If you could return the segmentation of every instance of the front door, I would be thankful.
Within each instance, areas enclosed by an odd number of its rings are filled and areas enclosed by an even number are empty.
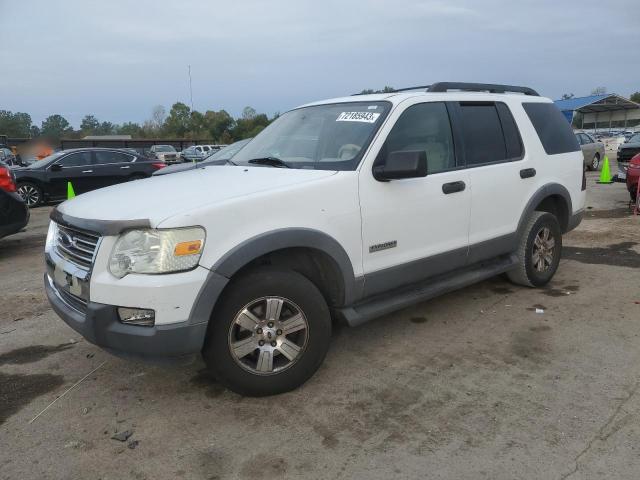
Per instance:
[[[80,194],[91,190],[93,181],[93,173],[90,150],[71,153],[57,161],[53,165],[49,166],[50,192],[50,197],[58,199],[67,197],[67,185],[70,181],[75,193]],[[60,165],[56,168],[54,165]]]
[[[457,160],[448,108],[444,102],[412,103],[399,114],[395,111],[390,120],[397,118],[375,160],[380,161],[383,156],[395,151],[426,151],[428,166],[427,177],[380,182],[374,179],[370,165],[362,167],[359,176],[363,247],[364,295],[369,296],[461,267],[466,264],[471,191],[468,187],[468,175]]]

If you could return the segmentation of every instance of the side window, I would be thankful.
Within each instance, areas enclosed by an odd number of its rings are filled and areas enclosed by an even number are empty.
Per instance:
[[[500,119],[505,140],[507,159],[515,160],[523,158],[524,150],[522,140],[516,123],[508,106],[504,103],[498,102],[496,106]]]
[[[100,164],[123,163],[128,163],[132,161],[133,157],[127,154],[119,152],[105,151],[95,151],[95,164]]]
[[[398,119],[388,136],[382,151],[384,155],[398,151],[425,151],[428,164],[428,174],[436,173],[456,167],[453,140],[449,116],[445,104],[441,102],[431,102],[413,105],[405,110]]]
[[[585,143],[589,144],[594,143],[595,143],[595,141],[591,136],[587,134],[583,134],[584,139]]]
[[[466,164],[468,166],[503,161],[509,158],[502,126],[495,102],[460,102],[460,109]]]
[[[522,104],[538,135],[545,151],[549,155],[580,151],[580,147],[569,123],[565,117],[555,105],[551,103],[532,103],[526,102]]]
[[[64,167],[76,167],[90,165],[91,163],[91,152],[78,152],[69,155],[63,158],[59,163]]]

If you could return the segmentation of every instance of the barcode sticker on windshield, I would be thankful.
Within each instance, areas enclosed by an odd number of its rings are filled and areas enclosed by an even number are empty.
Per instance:
[[[380,115],[380,113],[370,112],[341,112],[336,121],[361,122],[370,123],[374,123]]]

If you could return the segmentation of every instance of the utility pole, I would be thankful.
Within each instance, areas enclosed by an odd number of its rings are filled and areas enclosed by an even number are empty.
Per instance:
[[[193,113],[194,109],[193,100],[192,90],[191,68],[189,64],[188,66],[189,86],[190,98],[191,110]]]

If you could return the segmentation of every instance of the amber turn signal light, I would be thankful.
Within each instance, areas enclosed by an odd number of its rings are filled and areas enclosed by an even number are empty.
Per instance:
[[[183,242],[176,244],[174,251],[174,256],[180,256],[191,255],[200,253],[202,246],[202,240],[196,240],[194,241],[189,241]]]

